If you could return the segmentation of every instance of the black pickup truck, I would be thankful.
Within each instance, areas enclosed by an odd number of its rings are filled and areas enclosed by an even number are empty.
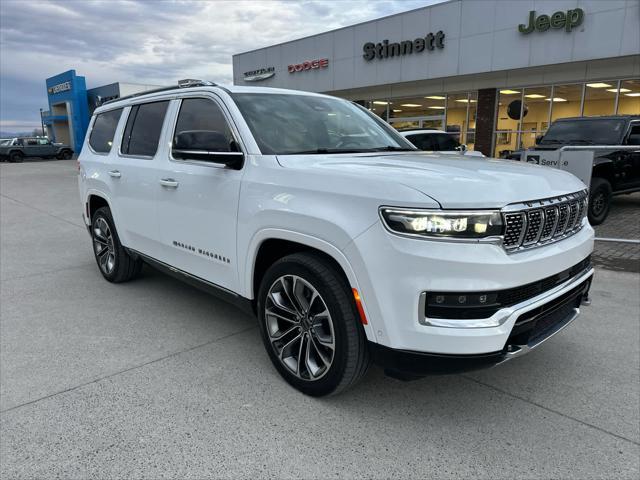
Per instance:
[[[622,115],[618,116],[585,117],[567,118],[557,120],[550,126],[545,135],[537,139],[535,150],[552,150],[567,146],[612,146],[612,149],[594,149],[594,159],[590,190],[588,217],[592,225],[601,224],[608,215],[612,196],[640,191],[640,115]],[[637,146],[637,149],[617,149],[616,146]]]
[[[0,144],[0,159],[12,162],[22,162],[24,158],[33,157],[67,159],[71,159],[74,153],[69,145],[53,143],[46,137],[16,137],[18,138],[4,139]]]

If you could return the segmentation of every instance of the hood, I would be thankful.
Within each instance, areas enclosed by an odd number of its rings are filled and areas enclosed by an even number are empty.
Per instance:
[[[366,182],[368,178],[400,183],[419,191],[435,200],[444,208],[500,208],[508,204],[547,198],[578,191],[587,188],[578,178],[569,173],[543,166],[539,166],[521,162],[459,155],[410,152],[399,152],[386,154],[297,155],[278,156],[278,161],[284,168],[314,169],[318,174],[331,173],[353,176],[355,182]]]

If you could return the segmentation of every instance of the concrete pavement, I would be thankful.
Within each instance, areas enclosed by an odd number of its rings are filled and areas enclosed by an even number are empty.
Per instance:
[[[102,279],[93,260],[89,239],[81,221],[74,160],[0,165],[0,478],[221,478],[637,478],[640,467],[640,423],[639,274],[598,269],[592,291],[593,305],[572,325],[530,355],[490,370],[465,375],[436,377],[405,383],[385,377],[376,367],[353,390],[329,399],[311,399],[290,388],[273,369],[263,348],[254,319],[218,300],[147,267],[139,281],[114,286]]]

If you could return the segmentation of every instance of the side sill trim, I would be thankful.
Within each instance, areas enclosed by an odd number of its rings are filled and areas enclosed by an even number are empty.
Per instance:
[[[139,257],[154,268],[214,296],[241,309],[241,310],[254,316],[255,314],[252,301],[230,290],[184,271],[142,253],[136,250],[124,247],[133,257]]]

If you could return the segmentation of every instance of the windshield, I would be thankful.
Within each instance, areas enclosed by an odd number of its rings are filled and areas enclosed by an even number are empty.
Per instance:
[[[232,94],[262,153],[280,155],[289,154],[340,153],[352,153],[391,150],[412,150],[416,149],[384,122],[360,107],[342,99],[301,95],[261,93]]]
[[[615,145],[620,143],[622,135],[624,131],[625,121],[620,119],[587,119],[589,120],[563,121],[553,123],[539,144],[541,145],[550,144],[568,144],[607,145]]]

